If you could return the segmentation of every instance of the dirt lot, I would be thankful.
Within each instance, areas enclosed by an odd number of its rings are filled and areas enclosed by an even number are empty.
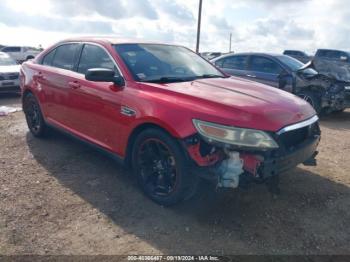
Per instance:
[[[322,120],[323,139],[320,147],[319,164],[317,168],[306,168],[302,166],[282,177],[281,182],[282,195],[274,200],[264,186],[255,186],[247,191],[223,192],[216,193],[209,185],[203,183],[200,193],[191,201],[170,209],[157,206],[142,195],[129,173],[109,158],[85,145],[57,133],[44,140],[35,139],[28,133],[22,111],[0,119],[0,254],[188,254],[350,254],[350,110],[341,114],[329,116]],[[17,97],[0,97],[0,105],[11,105],[20,104]]]

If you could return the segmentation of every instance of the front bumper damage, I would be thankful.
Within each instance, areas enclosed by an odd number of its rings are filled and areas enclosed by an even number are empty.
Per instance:
[[[328,92],[322,97],[322,108],[328,108],[330,112],[335,111],[342,110],[348,108],[350,108],[350,90],[343,90],[339,92],[338,93]]]
[[[231,146],[220,144],[211,145],[198,135],[192,137],[185,140],[185,144],[188,153],[194,164],[191,171],[202,178],[213,181],[219,187],[236,188],[240,186],[245,186],[251,182],[273,184],[270,191],[276,191],[276,181],[278,181],[278,176],[294,168],[299,164],[303,164],[307,166],[316,166],[317,147],[320,141],[320,130],[317,122],[307,126],[280,134],[271,134],[279,145],[278,149],[266,151],[256,151],[240,148],[235,148]]]

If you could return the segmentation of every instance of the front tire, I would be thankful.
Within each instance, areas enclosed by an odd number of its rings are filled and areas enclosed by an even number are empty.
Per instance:
[[[47,131],[47,127],[42,114],[39,103],[33,94],[29,93],[24,97],[23,102],[23,109],[26,119],[27,124],[30,131],[35,137],[43,137],[46,135]]]
[[[321,99],[319,95],[315,92],[309,91],[310,90],[306,90],[304,91],[300,91],[302,92],[298,93],[298,96],[307,102],[314,108],[318,115],[319,114],[323,111],[322,110]]]
[[[139,134],[135,141],[132,152],[132,156],[133,170],[137,178],[139,184],[145,194],[156,203],[165,206],[170,206],[179,203],[189,196],[189,192],[193,191],[197,182],[197,178],[189,172],[189,162],[183,150],[178,141],[163,131],[158,129],[153,128],[146,130]]]

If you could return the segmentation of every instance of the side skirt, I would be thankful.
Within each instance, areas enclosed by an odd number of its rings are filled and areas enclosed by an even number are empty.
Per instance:
[[[95,150],[112,159],[118,163],[120,165],[127,167],[125,159],[117,154],[106,149],[89,141],[78,136],[73,134],[70,132],[64,129],[50,123],[50,124],[45,121],[47,126],[54,130],[59,132],[68,137],[86,146],[90,147]]]

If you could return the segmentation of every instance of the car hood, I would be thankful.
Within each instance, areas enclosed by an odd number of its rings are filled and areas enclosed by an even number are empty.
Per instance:
[[[12,65],[8,66],[0,66],[0,73],[19,73],[20,71],[20,65]]]
[[[312,117],[316,114],[313,108],[305,101],[287,92],[261,84],[243,79],[234,77],[228,78],[202,79],[191,82],[174,83],[164,84],[151,84],[163,89],[167,92],[171,91],[181,96],[186,96],[182,99],[176,99],[177,105],[186,104],[190,104],[189,108],[204,114],[194,114],[194,117],[223,124],[269,131],[276,131],[284,127],[307,119]]]

